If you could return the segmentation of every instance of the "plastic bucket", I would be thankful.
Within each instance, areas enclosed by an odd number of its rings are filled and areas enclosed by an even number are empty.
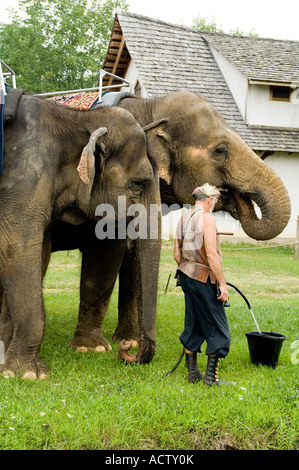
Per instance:
[[[246,332],[245,334],[247,338],[249,350],[251,361],[253,364],[257,364],[265,365],[270,367],[275,368],[278,362],[279,357],[283,341],[287,339],[283,334],[272,332]]]

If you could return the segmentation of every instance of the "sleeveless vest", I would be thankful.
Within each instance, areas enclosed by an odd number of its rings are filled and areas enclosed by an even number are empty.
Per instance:
[[[211,283],[214,284],[217,282],[215,277],[209,266],[204,244],[201,218],[204,211],[202,208],[197,209],[194,205],[181,219],[177,231],[177,238],[182,241],[182,252],[181,261],[178,267],[178,270],[183,272],[189,277],[204,283],[210,278]],[[221,258],[219,238],[217,235],[217,250]]]

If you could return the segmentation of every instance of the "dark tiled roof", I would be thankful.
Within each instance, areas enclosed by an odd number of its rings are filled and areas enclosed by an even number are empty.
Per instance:
[[[212,45],[250,80],[271,81],[275,82],[299,84],[299,41],[293,41],[279,40],[255,37],[232,35],[204,32],[202,34],[207,40]]]
[[[299,43],[292,41],[278,41],[267,39],[241,37],[202,32],[182,26],[171,24],[130,13],[124,13],[116,15],[126,44],[126,49],[133,60],[142,81],[150,97],[162,96],[171,92],[181,90],[187,90],[202,94],[220,113],[230,126],[239,133],[245,142],[253,149],[257,151],[285,151],[292,152],[299,151],[299,130],[253,127],[247,126],[212,54],[209,42],[249,78],[264,80],[265,75],[273,80],[299,82],[299,61],[294,57],[298,57]],[[272,67],[273,51],[279,53],[279,43],[281,55]],[[268,75],[265,69],[267,62],[271,62]],[[292,46],[292,54],[288,55],[287,50]],[[253,54],[254,49],[254,67],[251,67]],[[277,65],[279,60],[282,64],[281,69]],[[238,51],[239,55],[234,56],[234,51]],[[267,54],[271,54],[271,58],[267,59]],[[288,56],[288,60],[282,60]],[[286,69],[286,75],[282,74]],[[261,61],[259,66],[258,57]]]

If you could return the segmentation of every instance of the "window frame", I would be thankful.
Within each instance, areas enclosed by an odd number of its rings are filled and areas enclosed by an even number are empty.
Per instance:
[[[270,86],[270,101],[274,101],[289,102],[291,101],[291,95],[292,91],[291,87],[287,86],[271,85]],[[289,96],[288,98],[276,97],[273,94],[273,92],[275,88],[286,89],[289,91]]]

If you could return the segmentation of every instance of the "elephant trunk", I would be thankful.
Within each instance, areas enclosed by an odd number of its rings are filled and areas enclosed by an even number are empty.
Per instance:
[[[122,341],[119,345],[118,355],[120,359],[130,363],[134,362],[145,363],[149,363],[154,356],[156,339],[156,316],[159,264],[161,245],[161,209],[159,191],[158,192],[159,184],[158,175],[156,175],[156,179],[147,190],[143,200],[151,201],[151,206],[147,202],[147,237],[138,239],[130,243],[134,245],[134,272],[135,292],[138,292],[137,302],[138,320],[138,350],[136,354],[131,354],[129,351],[131,347],[130,341]]]
[[[158,284],[159,257],[160,249],[160,241],[158,240],[150,246],[146,243],[146,250],[142,247],[144,240],[139,240],[136,246],[135,253],[145,253],[138,262],[140,268],[139,275],[140,280],[137,306],[139,331],[138,338],[138,352],[133,354],[129,352],[132,346],[132,341],[124,340],[119,343],[118,356],[121,360],[130,363],[149,363],[152,359],[155,353],[156,335],[156,308]]]
[[[273,238],[280,234],[286,226],[290,218],[291,208],[290,199],[287,190],[282,181],[276,173],[252,151],[242,142],[236,154],[240,156],[237,163],[239,170],[231,168],[229,171],[230,177],[229,185],[233,188],[234,209],[237,211],[237,216],[245,233],[250,237],[257,240],[268,240]],[[260,217],[256,214],[253,203],[254,201],[259,208],[261,213]],[[240,168],[242,168],[242,173],[237,179],[235,175],[240,174]]]

